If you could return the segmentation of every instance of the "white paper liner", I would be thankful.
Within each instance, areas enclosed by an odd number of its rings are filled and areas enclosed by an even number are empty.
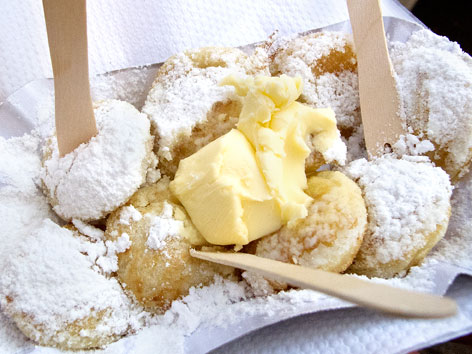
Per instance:
[[[450,318],[434,320],[406,319],[390,317],[359,308],[353,308],[336,311],[327,311],[301,316],[291,320],[267,327],[245,336],[216,350],[212,354],[245,353],[389,353],[407,353],[469,333],[472,329],[472,325],[470,293],[472,293],[472,278],[462,276],[449,288],[448,295],[456,300],[460,309],[460,315]]]
[[[351,307],[352,305],[343,301],[311,291],[298,291],[296,299],[282,294],[274,296],[267,300],[263,299],[252,300],[251,311],[247,312],[236,303],[228,306],[228,320],[225,325],[214,326],[203,323],[198,324],[192,334],[184,339],[184,343],[177,343],[175,348],[182,349],[187,353],[204,353],[259,328],[304,314]],[[44,107],[52,102],[53,86],[50,79],[41,79],[31,82],[7,98],[4,104],[0,105],[0,115],[1,119],[0,134],[5,137],[18,136],[28,132],[34,127],[39,127],[43,135],[50,134],[53,122],[42,120],[38,115]],[[126,100],[140,108],[159,64],[139,68],[129,68],[109,73],[92,79],[92,88],[94,99],[116,98]],[[421,269],[430,277],[424,283],[411,285],[407,278],[391,280],[376,280],[378,281],[443,295],[458,274],[472,274],[472,268],[463,267],[459,264],[451,264],[436,260],[434,253],[426,259]],[[135,353],[143,351],[143,342],[159,345],[162,338],[158,337],[153,339],[151,328],[135,336],[127,337],[111,345],[105,352]],[[416,24],[393,18],[385,18],[386,32],[391,40],[405,41],[413,31],[421,28]],[[28,344],[20,353],[57,353],[55,349],[39,347]],[[327,30],[350,31],[349,23],[345,22],[326,27]],[[470,174],[460,183],[464,184],[471,183],[472,174]],[[138,85],[130,85],[129,91],[122,89],[129,82],[141,83]],[[458,335],[465,329],[461,328],[447,335]],[[419,341],[412,344],[412,348],[427,344]],[[267,304],[269,300],[272,310],[267,314]],[[462,188],[459,186],[454,193],[461,193]],[[302,294],[307,294],[305,301]],[[150,352],[154,351],[150,345]]]
[[[163,61],[172,55],[186,49],[212,45],[239,46],[264,40],[277,28],[282,35],[297,33],[343,21],[348,18],[346,0],[287,0],[234,0],[230,1],[208,0],[191,1],[185,0],[164,0],[156,1],[134,0],[114,0],[112,1],[87,1],[87,17],[90,72],[94,75],[130,67],[146,65]],[[11,94],[31,81],[52,77],[52,73],[41,1],[33,0],[23,0],[4,3],[0,12],[0,74],[0,104]],[[414,17],[395,0],[381,0],[384,16],[391,16],[414,21]]]

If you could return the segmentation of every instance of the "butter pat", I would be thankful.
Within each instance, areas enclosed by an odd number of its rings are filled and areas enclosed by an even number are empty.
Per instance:
[[[315,109],[294,101],[302,94],[302,80],[283,75],[279,77],[267,77],[263,76],[242,78],[229,76],[221,83],[234,86],[237,94],[244,96],[242,110],[237,128],[244,134],[256,151],[256,158],[273,197],[276,199],[281,209],[283,223],[291,223],[307,215],[306,205],[311,199],[304,191],[307,187],[307,181],[305,173],[305,161],[310,153],[306,140],[308,136],[313,135],[312,143],[315,149],[321,153],[327,163],[336,160],[343,164],[345,159],[346,148],[337,129],[334,113],[331,109]]]
[[[220,245],[244,245],[255,239],[277,230],[282,226],[281,212],[277,202],[273,197],[262,175],[255,158],[255,151],[243,134],[237,130],[233,130],[209,144],[191,156],[181,161],[174,180],[170,184],[171,191],[175,194],[182,203],[189,214],[194,224],[208,242]]]
[[[242,78],[228,76],[221,84],[234,86],[237,94],[243,97],[243,105],[237,128],[209,144],[193,155],[181,161],[174,180],[170,185],[171,190],[185,207],[196,227],[208,242],[219,245],[245,245],[251,241],[275,231],[285,223],[293,223],[307,215],[307,206],[311,199],[304,191],[307,187],[305,171],[305,160],[311,152],[305,140],[312,136],[312,144],[323,156],[327,162],[335,161],[344,162],[346,149],[340,138],[333,111],[329,109],[314,109],[295,101],[302,92],[301,78],[279,77],[266,77],[262,76]]]

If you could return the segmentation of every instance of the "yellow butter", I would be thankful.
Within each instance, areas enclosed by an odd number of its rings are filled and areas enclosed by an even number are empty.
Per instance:
[[[242,133],[237,130],[233,130],[209,144],[191,156],[181,161],[174,180],[170,184],[171,191],[177,196],[189,214],[194,224],[208,242],[220,245],[228,245],[232,244],[243,245],[280,228],[282,224],[280,217],[281,213],[277,203],[272,196],[256,162],[254,150]]]
[[[243,96],[243,105],[237,128],[209,144],[193,155],[181,161],[175,178],[170,188],[184,206],[197,228],[208,242],[220,245],[243,245],[276,230],[286,223],[291,223],[307,215],[307,205],[311,199],[304,191],[307,186],[305,171],[305,160],[311,152],[305,141],[309,135],[313,135],[312,144],[323,156],[328,163],[334,160],[341,162],[345,157],[345,147],[340,138],[333,111],[329,109],[314,109],[295,101],[302,92],[301,78],[279,77],[266,77],[262,76],[242,78],[230,76],[223,80],[222,85],[233,85],[238,95]]]
[[[334,112],[330,109],[315,109],[294,101],[302,94],[302,80],[283,75],[279,77],[267,77],[263,76],[242,78],[231,76],[225,78],[222,84],[233,85],[237,93],[244,96],[242,110],[237,128],[244,133],[256,151],[256,158],[272,194],[277,201],[281,209],[283,223],[293,222],[307,215],[306,205],[312,199],[303,191],[307,186],[305,171],[305,161],[311,151],[306,143],[306,139],[309,134],[314,134],[313,144],[316,150],[322,153],[326,160],[331,160],[330,151],[333,147],[339,147],[340,161],[345,153],[345,146],[341,141],[339,132],[336,127]]]

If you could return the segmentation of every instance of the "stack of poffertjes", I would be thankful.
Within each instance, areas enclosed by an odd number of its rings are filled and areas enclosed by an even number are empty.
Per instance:
[[[313,150],[306,162],[308,185],[305,192],[312,198],[307,217],[247,245],[241,251],[286,262],[340,273],[344,272],[383,278],[406,275],[410,267],[420,264],[426,255],[445,234],[451,210],[451,185],[465,173],[472,156],[472,105],[465,103],[461,115],[455,117],[459,133],[448,140],[437,138],[427,87],[432,79],[423,73],[417,73],[418,96],[413,96],[401,87],[401,72],[397,72],[404,121],[411,134],[398,144],[389,155],[368,162],[363,140],[358,93],[356,54],[351,35],[337,32],[318,32],[288,40],[270,41],[257,46],[250,55],[238,49],[212,47],[186,51],[169,58],[160,68],[142,111],[150,122],[150,135],[143,138],[148,144],[154,137],[154,147],[145,149],[139,174],[141,183],[117,207],[86,218],[60,215],[67,224],[63,227],[85,242],[90,236],[80,231],[94,228],[104,231],[104,245],[117,244],[126,235],[127,246],[116,252],[117,267],[105,276],[116,279],[129,300],[149,313],[162,314],[178,299],[188,294],[191,288],[209,285],[217,276],[249,283],[255,296],[271,294],[287,288],[287,284],[281,284],[250,273],[192,258],[188,252],[191,248],[233,251],[231,247],[219,247],[206,243],[169,187],[180,161],[235,127],[242,107],[240,98],[231,87],[218,85],[229,74],[278,76],[284,74],[303,78],[304,88],[299,101],[315,108],[332,107],[335,112],[338,128],[348,149],[346,166],[326,165],[321,155]],[[101,347],[131,332],[126,326],[107,332],[107,324],[113,317],[111,311],[98,309],[72,323],[44,322],[15,301],[14,295],[1,293],[3,310],[29,338],[40,344],[65,349],[84,349]],[[472,88],[472,66],[470,58],[464,54],[450,53],[468,68],[467,74],[449,75],[455,68],[447,68],[445,78],[450,86],[467,93]],[[391,58],[397,70],[406,70],[400,58],[407,57],[412,47],[390,48],[397,55]],[[56,210],[60,200],[52,197],[46,174],[43,183],[45,193]],[[44,151],[44,166],[51,159],[54,139],[50,139]],[[422,29],[417,36],[436,36]],[[156,178],[156,169],[160,170],[161,178]],[[408,68],[422,68],[413,64]]]

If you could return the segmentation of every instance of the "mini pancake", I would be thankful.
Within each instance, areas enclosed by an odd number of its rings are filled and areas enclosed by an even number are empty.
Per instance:
[[[302,77],[304,88],[299,100],[315,108],[322,108],[329,107],[334,110],[338,127],[344,139],[349,139],[354,129],[361,124],[360,108],[358,88],[357,69],[357,61],[351,35],[339,32],[317,32],[298,37],[289,41],[283,41],[274,45],[270,70],[272,75],[286,74],[293,77]],[[307,160],[306,168],[308,173],[314,172],[325,163],[319,153],[313,152]]]
[[[0,304],[2,309],[16,324],[21,331],[34,342],[46,346],[51,346],[66,350],[74,350],[98,348],[110,343],[129,333],[132,327],[129,319],[136,308],[125,294],[117,280],[106,276],[98,270],[92,255],[102,245],[94,244],[84,236],[56,224],[49,219],[44,219],[40,227],[23,238],[3,262],[4,266],[0,275]]]
[[[401,114],[410,128],[419,136],[430,140],[435,146],[435,150],[428,155],[434,163],[444,169],[454,183],[465,174],[472,159],[472,58],[461,50],[460,46],[446,38],[439,36],[428,30],[424,29],[413,33],[406,43],[395,42],[391,44],[391,53],[392,63],[397,76],[397,82],[402,103]]]
[[[144,114],[140,113],[132,106],[124,101],[108,100],[95,105],[94,110],[98,131],[97,136],[91,138],[89,142],[82,144],[64,157],[60,158],[55,135],[47,141],[44,151],[42,176],[43,188],[54,210],[62,219],[69,221],[74,218],[85,221],[89,221],[101,219],[127,201],[146,180],[147,169],[153,169],[158,163],[152,150],[154,140],[150,133],[150,122]]]
[[[314,199],[308,207],[308,216],[294,225],[283,226],[280,230],[255,242],[251,247],[256,255],[281,261],[333,272],[344,272],[352,262],[361,245],[367,222],[366,208],[359,187],[350,179],[340,172],[334,171],[324,171],[315,174],[308,179],[308,186],[306,193]],[[254,277],[245,277],[251,284],[255,284]],[[281,287],[280,284],[270,282],[276,289]]]
[[[151,121],[153,131],[158,138],[156,142],[155,149],[160,161],[162,174],[173,177],[177,169],[180,160],[189,156],[210,142],[223,135],[236,126],[241,109],[240,97],[236,96],[232,87],[219,85],[222,79],[231,74],[245,75],[262,74],[268,74],[268,56],[263,47],[258,47],[251,56],[238,49],[219,47],[207,47],[187,51],[176,55],[168,59],[159,70],[142,111],[148,115]]]
[[[363,159],[354,161],[345,168],[345,173],[358,183],[361,188],[366,203],[368,216],[368,224],[362,245],[353,263],[347,271],[372,277],[390,278],[398,274],[403,274],[411,267],[420,263],[431,249],[445,234],[449,220],[450,210],[450,198],[452,190],[448,175],[440,168],[433,166],[426,157],[417,157],[411,160],[406,157],[399,160],[388,155],[371,161]]]
[[[189,293],[190,288],[207,285],[211,283],[217,275],[232,278],[236,276],[233,268],[214,264],[191,257],[189,251],[192,247],[205,245],[205,241],[194,227],[184,209],[170,193],[168,186],[168,180],[165,178],[157,184],[140,189],[131,199],[129,203],[111,214],[107,221],[105,236],[108,240],[115,240],[126,232],[131,242],[131,246],[126,252],[118,254],[118,265],[117,276],[124,288],[148,311],[162,313],[171,306],[172,301],[183,297]]]

